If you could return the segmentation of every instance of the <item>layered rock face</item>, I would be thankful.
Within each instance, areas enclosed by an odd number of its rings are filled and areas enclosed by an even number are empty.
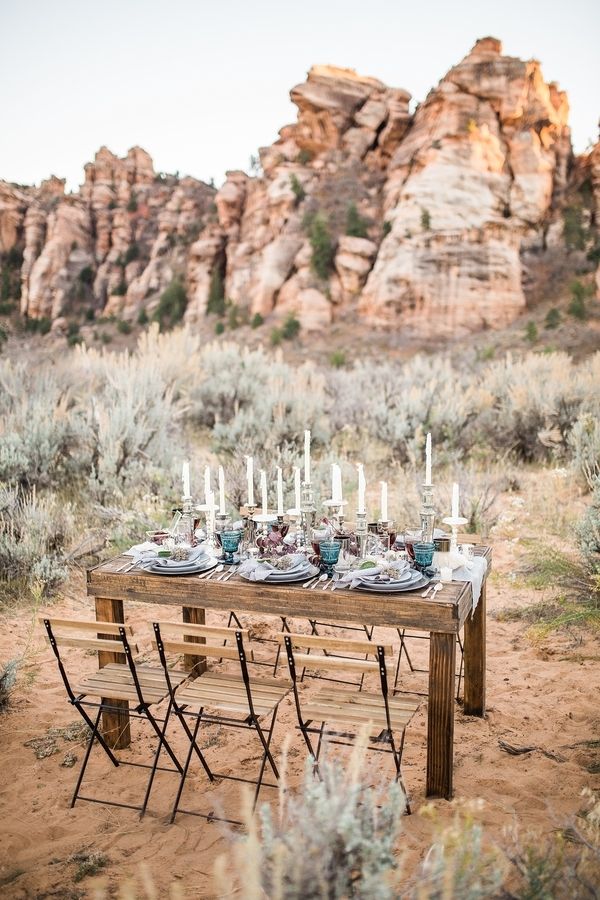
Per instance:
[[[247,318],[296,316],[306,331],[326,329],[333,320],[362,318],[366,323],[425,335],[458,333],[508,324],[525,306],[523,260],[563,239],[562,213],[576,167],[572,158],[566,95],[542,77],[539,63],[504,56],[499,41],[486,37],[446,76],[412,115],[409,111],[410,93],[346,69],[314,65],[305,82],[290,91],[298,110],[297,123],[283,127],[275,144],[259,151],[261,175],[230,171],[219,192],[195,179],[156,175],[147,152],[135,147],[121,160],[104,147],[85,168],[85,181],[78,194],[64,195],[64,183],[54,178],[36,190],[0,183],[0,265],[19,266],[22,314],[35,318],[68,315],[84,308],[133,319],[143,310],[152,315],[166,286],[179,279],[187,294],[186,320],[198,327],[215,326],[206,309],[221,310],[228,304]],[[586,157],[584,177],[593,185],[600,211],[600,149]],[[590,229],[600,218],[599,211],[590,217]]]

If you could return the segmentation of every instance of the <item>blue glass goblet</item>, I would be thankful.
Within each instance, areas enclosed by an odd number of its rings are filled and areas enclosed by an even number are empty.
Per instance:
[[[431,566],[433,559],[433,555],[435,551],[435,544],[432,542],[418,542],[413,544],[413,549],[416,565],[421,571]]]
[[[220,532],[220,540],[223,551],[224,552],[223,563],[229,565],[234,563],[234,554],[238,550],[243,532],[240,530],[233,530]]]
[[[320,557],[323,565],[328,576],[332,576],[334,566],[338,563],[341,547],[342,546],[340,541],[330,540],[320,541]]]

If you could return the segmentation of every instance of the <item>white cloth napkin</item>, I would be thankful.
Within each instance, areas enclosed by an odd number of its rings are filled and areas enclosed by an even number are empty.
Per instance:
[[[305,555],[298,553],[290,555],[292,564],[286,569],[280,569],[270,563],[266,560],[248,559],[243,562],[238,570],[238,574],[246,577],[252,581],[265,581],[270,573],[276,572],[285,573],[301,572],[305,569],[311,568]]]
[[[123,555],[126,555],[136,557],[143,555],[148,555],[152,554],[156,555],[159,549],[161,549],[160,545],[150,541],[148,541],[132,546],[129,550],[125,551]]]
[[[350,589],[355,589],[362,581],[377,578],[381,581],[392,581],[394,576],[390,575],[390,571],[397,572],[401,575],[409,568],[409,563],[400,561],[389,564],[383,564],[368,568],[351,570],[343,574],[339,579],[334,582],[333,589],[350,587]]]
[[[453,570],[453,581],[463,582],[470,581],[472,588],[473,602],[472,611],[476,610],[481,594],[482,585],[488,568],[488,562],[484,557],[476,556],[471,560],[465,561],[464,565]]]

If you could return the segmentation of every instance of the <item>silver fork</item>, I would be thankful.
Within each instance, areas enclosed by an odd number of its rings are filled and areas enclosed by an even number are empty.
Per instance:
[[[239,568],[239,566],[238,566],[231,568],[229,572],[226,574],[224,578],[222,578],[223,581],[227,581],[231,579],[237,572]]]

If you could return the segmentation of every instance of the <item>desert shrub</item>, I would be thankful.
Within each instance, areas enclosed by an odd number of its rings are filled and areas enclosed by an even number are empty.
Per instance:
[[[571,205],[564,208],[562,215],[563,219],[563,235],[566,246],[570,249],[579,250],[585,249],[586,239],[586,231],[584,226],[583,209],[581,205]]]
[[[343,350],[334,350],[330,355],[329,360],[332,367],[337,368],[342,368],[346,365],[347,361],[346,354]]]
[[[290,177],[290,186],[293,193],[295,197],[296,203],[300,203],[304,200],[306,196],[306,192],[302,184],[295,173],[292,173]]]
[[[16,309],[16,305],[14,301],[8,300],[10,301],[0,302],[0,315],[11,315]]]
[[[383,238],[385,238],[392,230],[392,224],[389,220],[385,220],[383,223],[382,232]]]
[[[24,324],[25,331],[31,333],[38,333],[42,335],[48,334],[51,330],[52,322],[50,318],[46,317],[43,317],[38,319],[26,318]]]
[[[299,152],[297,156],[297,162],[302,165],[306,165],[312,160],[314,156],[313,152],[303,147]]]
[[[146,309],[142,308],[138,314],[137,321],[140,326],[143,326],[149,323],[149,318]]]
[[[322,781],[315,780],[310,759],[307,764],[302,787],[297,794],[281,787],[278,813],[274,815],[267,803],[262,807],[257,820],[246,811],[248,835],[231,849],[235,860],[220,859],[217,868],[218,896],[231,896],[236,890],[228,873],[237,871],[240,885],[244,885],[244,895],[251,900],[261,897],[298,898],[339,898],[350,897],[384,900],[396,896],[389,877],[398,864],[394,851],[404,804],[401,788],[395,783],[370,788],[362,775],[356,750],[348,768],[324,760],[320,765]]]
[[[94,270],[89,266],[85,266],[80,270],[79,275],[79,281],[83,284],[89,285],[93,284],[94,278]]]
[[[420,221],[422,230],[427,231],[431,229],[431,215],[427,209],[421,209],[421,216]]]
[[[137,260],[140,255],[140,248],[137,242],[133,242],[127,249],[124,259],[124,264],[126,265],[133,261]]]
[[[137,212],[138,208],[138,203],[136,194],[132,191],[130,198],[127,204],[126,208],[129,213],[133,213]]]
[[[206,310],[207,314],[214,314],[221,317],[225,314],[226,306],[223,276],[221,269],[218,265],[213,271],[210,284]]]
[[[569,444],[572,451],[574,468],[584,479],[592,490],[600,477],[600,420],[595,416],[584,412],[575,422],[569,436]]]
[[[293,314],[289,314],[286,318],[281,329],[282,337],[286,340],[292,340],[299,334],[301,326],[299,321]]]
[[[18,660],[14,658],[4,664],[0,664],[0,712],[4,710],[8,705],[10,701],[10,697],[16,683],[18,664]]]
[[[261,314],[257,312],[252,318],[250,323],[252,328],[255,329],[263,325],[265,320]]]
[[[530,343],[534,343],[538,337],[538,331],[536,323],[532,321],[529,321],[526,326],[525,333],[525,337]]]
[[[218,321],[215,325],[215,333],[216,335],[220,335],[224,333],[225,331],[225,325],[222,321]]]
[[[227,316],[227,321],[228,327],[232,330],[234,330],[240,326],[241,322],[240,313],[240,308],[235,304],[231,303],[228,305]]]
[[[561,321],[561,316],[560,312],[557,308],[553,307],[547,312],[544,323],[546,329],[554,329],[558,327]]]
[[[271,346],[276,347],[280,345],[283,339],[282,332],[280,328],[272,328],[270,335],[270,342]]]
[[[355,237],[366,238],[368,237],[368,221],[360,215],[355,203],[351,202],[348,207],[346,222],[346,235]]]
[[[576,528],[579,547],[586,563],[590,568],[592,572],[596,573],[597,583],[598,602],[600,607],[600,478],[597,477],[590,504]]]
[[[159,323],[161,328],[171,327],[182,320],[187,306],[187,297],[184,285],[179,278],[174,278],[168,287],[162,293],[156,310],[153,317],[155,321]]]
[[[132,330],[132,326],[130,322],[126,320],[117,320],[117,328],[118,332],[125,335],[130,334]]]
[[[318,212],[311,220],[308,231],[309,240],[312,248],[311,267],[314,273],[323,280],[327,279],[332,270],[335,251],[334,243],[329,228],[327,220],[323,213]]]
[[[127,284],[123,276],[113,290],[113,294],[117,296],[125,296],[127,292]]]
[[[586,300],[594,294],[595,290],[593,285],[589,284],[585,284],[578,279],[576,279],[570,284],[571,298],[568,308],[569,313],[574,317],[578,319],[583,320],[587,318],[587,314]]]
[[[49,593],[61,584],[67,577],[67,570],[64,564],[65,546],[70,539],[73,528],[73,518],[71,507],[50,493],[40,497],[34,489],[28,491],[0,486],[0,581],[9,581],[20,579],[29,583],[37,582],[43,586],[45,592]]]

